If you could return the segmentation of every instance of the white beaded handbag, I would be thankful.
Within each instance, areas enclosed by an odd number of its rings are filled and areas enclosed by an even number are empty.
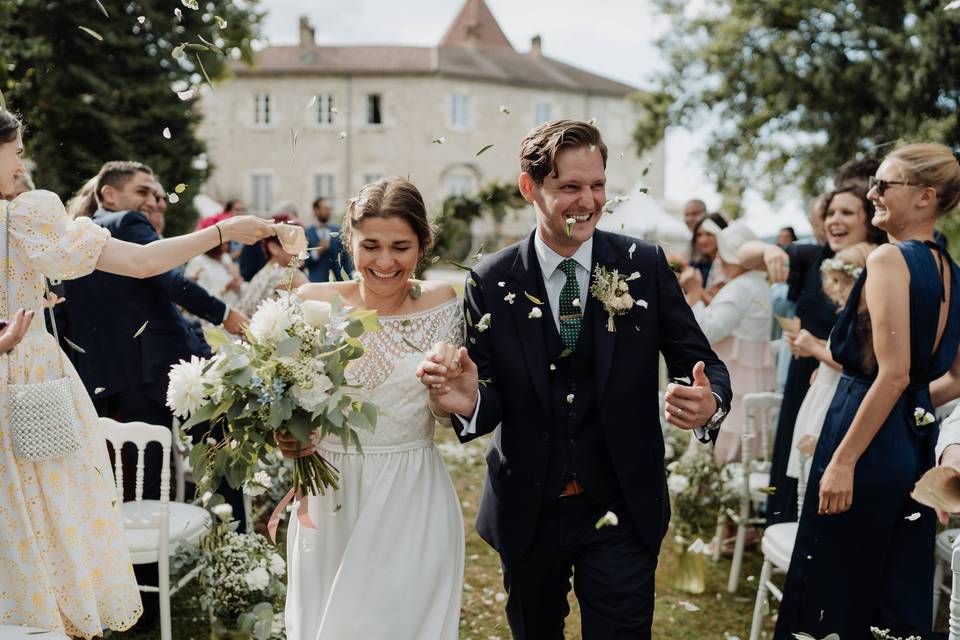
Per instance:
[[[48,310],[60,357],[60,377],[47,381],[24,384],[13,384],[9,353],[4,355],[7,361],[7,375],[11,437],[15,458],[24,461],[38,461],[65,457],[76,452],[81,448],[80,421],[74,402],[71,380],[65,375],[63,364],[64,354],[59,348],[59,339],[51,305],[43,304]],[[8,225],[9,201],[2,223],[4,236],[3,251],[4,272],[6,281],[4,285],[4,311],[9,318],[10,312],[9,270],[9,234]],[[45,285],[45,295],[49,291]]]

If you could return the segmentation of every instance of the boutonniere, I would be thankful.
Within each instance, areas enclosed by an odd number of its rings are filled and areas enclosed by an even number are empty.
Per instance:
[[[593,274],[593,281],[590,288],[591,295],[601,303],[608,316],[607,328],[609,332],[615,332],[614,317],[625,314],[634,306],[635,301],[629,292],[628,282],[640,277],[639,273],[635,272],[626,277],[620,275],[616,269],[610,271],[600,265],[596,265]]]
[[[931,413],[920,407],[916,407],[913,416],[917,427],[922,428],[928,426],[936,421],[936,417]]]

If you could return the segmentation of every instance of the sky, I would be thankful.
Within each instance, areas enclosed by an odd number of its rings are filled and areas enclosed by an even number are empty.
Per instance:
[[[603,0],[599,3],[576,0],[485,0],[515,49],[527,52],[533,35],[541,35],[544,55],[639,88],[653,88],[657,75],[667,68],[655,44],[657,38],[670,24],[653,9],[650,0]],[[263,31],[272,45],[295,44],[298,40],[298,17],[306,14],[315,29],[318,44],[391,44],[421,46],[436,46],[462,6],[462,0],[262,0],[261,6],[268,12]],[[719,206],[720,198],[713,187],[713,182],[702,170],[702,157],[706,137],[703,132],[672,129],[667,134],[666,197],[678,204],[695,197],[705,200],[711,209]],[[803,227],[801,233],[809,229],[802,217],[800,199],[775,206],[765,203],[755,194],[748,194],[745,207],[752,225],[759,232],[788,223]]]

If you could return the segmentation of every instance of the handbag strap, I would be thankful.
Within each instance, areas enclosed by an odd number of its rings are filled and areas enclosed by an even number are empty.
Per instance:
[[[9,262],[10,249],[9,242],[9,218],[10,202],[8,199],[2,222],[4,241],[2,247],[4,268],[2,277],[4,281],[3,294],[3,306],[4,316],[8,323],[12,322],[10,311],[10,302],[12,298],[10,293]],[[41,308],[49,312],[50,323],[57,345],[57,349],[60,353],[60,376],[65,377],[64,360],[65,356],[60,346],[57,324],[53,312],[53,305],[50,306],[48,281],[46,276],[41,275],[44,283],[44,296],[41,302]],[[5,354],[7,358],[7,377],[8,383],[13,383],[9,354]]]

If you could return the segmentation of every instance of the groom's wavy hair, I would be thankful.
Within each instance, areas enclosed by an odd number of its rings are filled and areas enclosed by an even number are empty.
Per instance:
[[[573,120],[558,120],[541,124],[529,132],[522,142],[520,151],[521,171],[530,175],[536,184],[542,185],[546,176],[557,177],[555,162],[556,156],[561,149],[588,147],[599,149],[606,169],[608,151],[599,130],[590,123]]]
[[[352,254],[352,231],[359,228],[364,218],[401,218],[411,227],[418,239],[420,256],[424,255],[429,249],[433,241],[433,231],[430,224],[422,196],[417,187],[402,177],[388,177],[366,185],[360,191],[357,197],[352,199],[346,213],[342,233],[344,242],[343,246]]]

